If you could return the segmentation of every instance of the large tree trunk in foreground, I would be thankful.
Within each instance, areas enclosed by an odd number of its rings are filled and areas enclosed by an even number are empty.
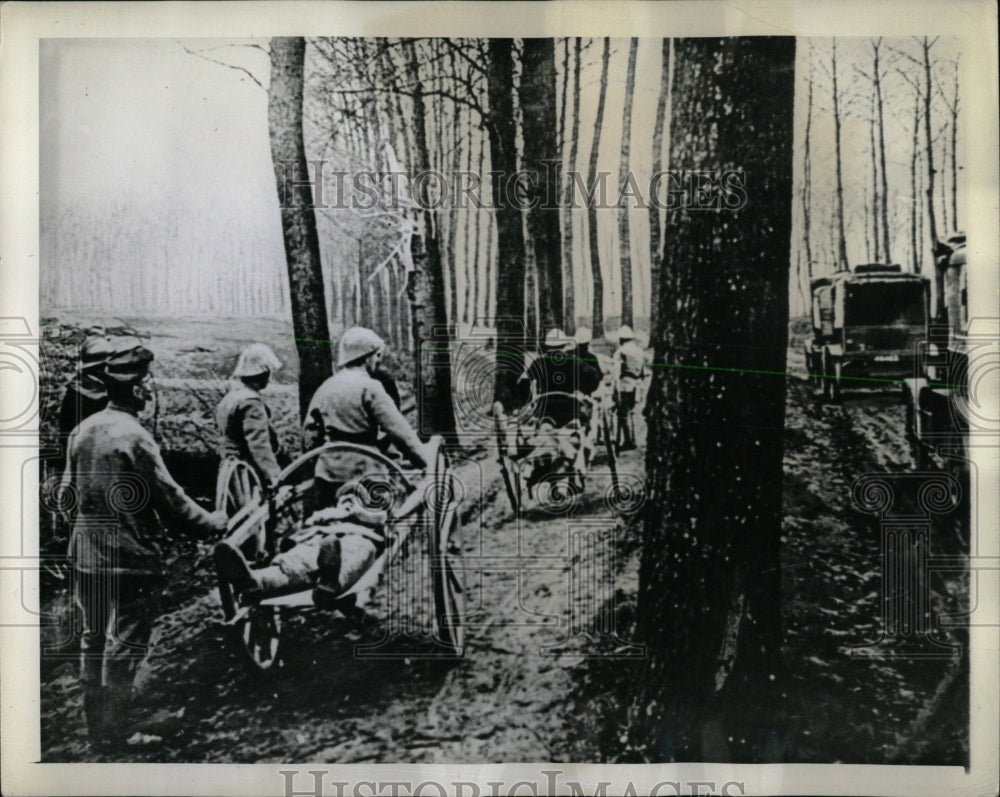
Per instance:
[[[490,39],[488,45],[487,82],[489,109],[487,121],[490,147],[492,204],[496,209],[495,214],[497,229],[497,266],[495,270],[495,315],[497,328],[495,382],[495,396],[509,412],[517,403],[517,381],[522,369],[525,333],[524,319],[525,305],[525,251],[521,212],[515,203],[508,201],[504,190],[508,177],[517,170],[515,114],[513,98],[514,68],[512,39]]]
[[[665,124],[665,115],[670,93],[670,58],[671,40],[665,37],[662,41],[661,81],[654,124],[652,151],[652,175],[661,173],[662,165],[663,135]],[[648,211],[650,230],[651,294],[650,311],[650,322],[651,335],[655,335],[655,326],[657,321],[660,296],[655,287],[658,283],[662,262],[661,254],[662,242],[661,211],[657,203],[650,201]]]
[[[752,716],[770,716],[773,707],[760,702],[745,719],[747,727],[733,727],[724,709],[739,700],[764,701],[778,657],[780,638],[779,540],[781,531],[782,463],[792,202],[792,145],[795,43],[793,38],[676,39],[672,101],[670,168],[680,175],[695,170],[743,170],[753,191],[743,206],[731,196],[719,212],[669,211],[663,266],[655,289],[672,298],[658,306],[654,360],[671,366],[655,369],[648,399],[647,486],[649,498],[644,529],[638,610],[640,639],[647,647],[647,665],[633,708],[633,736],[649,760],[704,760],[699,734],[704,721],[717,718],[735,761],[753,753],[737,750],[741,736],[753,745]]]
[[[312,179],[306,159],[302,128],[302,111],[304,80],[305,40],[299,37],[275,37],[270,42],[271,74],[268,103],[269,136],[279,199],[289,281],[292,321],[299,361],[299,394],[300,416],[303,420],[314,391],[332,374],[332,359],[318,237],[311,189],[307,182]]]

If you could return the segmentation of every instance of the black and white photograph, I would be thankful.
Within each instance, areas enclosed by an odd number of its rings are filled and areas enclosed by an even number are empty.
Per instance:
[[[1000,334],[996,3],[886,5],[887,14],[851,2],[843,19],[819,4],[789,4],[755,14],[721,3],[324,3],[124,4],[116,22],[85,6],[7,5],[3,136],[18,145],[5,181],[0,443],[4,497],[2,746],[11,794],[857,794],[996,793],[998,740]]]

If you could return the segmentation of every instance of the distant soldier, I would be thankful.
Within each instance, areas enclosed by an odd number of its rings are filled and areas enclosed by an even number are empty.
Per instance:
[[[553,329],[546,334],[539,356],[534,359],[522,376],[521,394],[525,402],[547,393],[575,393],[580,389],[578,369],[572,353],[575,349],[575,344],[561,329]],[[555,427],[563,427],[579,416],[580,408],[577,401],[569,396],[550,396],[538,403],[536,417],[549,419]]]
[[[140,425],[137,416],[149,399],[149,367],[154,355],[135,338],[116,340],[116,350],[108,357],[103,375],[109,406],[84,420],[70,437],[62,488],[76,499],[69,549],[73,569],[74,597],[82,616],[81,671],[84,693],[84,710],[92,745],[99,750],[113,750],[159,743],[159,737],[133,734],[131,711],[133,681],[136,667],[145,657],[164,582],[164,548],[171,542],[163,527],[164,522],[177,530],[197,530],[206,536],[221,533],[227,524],[224,513],[209,514],[192,501],[172,478],[150,433]]]
[[[272,373],[283,366],[270,347],[262,343],[253,343],[242,352],[233,372],[233,377],[239,380],[222,399],[216,411],[216,420],[220,435],[218,447],[220,459],[233,458],[242,459],[252,466],[266,487],[274,487],[281,470],[279,460],[284,458],[276,433],[270,423],[271,412],[260,393],[269,382]]]
[[[635,334],[629,325],[622,325],[618,332],[619,347],[613,354],[613,373],[617,383],[618,405],[618,436],[622,451],[634,450],[636,445],[633,415],[637,401],[636,395],[639,384],[645,377],[645,367],[646,355],[644,349],[635,341]]]
[[[575,346],[573,357],[577,371],[578,377],[577,381],[579,390],[586,395],[592,395],[602,383],[603,373],[599,363],[590,349],[590,345],[592,338],[592,332],[590,328],[580,326],[574,336]]]
[[[269,593],[308,588],[317,583],[334,594],[352,585],[384,547],[383,528],[387,518],[384,510],[372,507],[364,481],[380,468],[371,458],[349,452],[332,452],[319,456],[315,470],[316,507],[303,526],[290,537],[294,545],[276,556],[267,567],[251,569],[239,549],[224,540],[215,547],[215,560],[220,572],[239,590],[254,589]],[[375,378],[385,344],[379,336],[368,328],[354,327],[345,331],[338,346],[337,372],[319,387],[309,406],[305,438],[308,449],[330,442],[346,442],[375,447],[380,432],[416,466],[425,469],[429,464],[425,446],[393,402],[383,385]]]
[[[106,391],[100,373],[113,349],[110,339],[103,334],[91,334],[86,337],[80,348],[77,372],[67,387],[59,410],[59,431],[64,436],[69,435],[78,424],[91,415],[105,408],[108,402]]]

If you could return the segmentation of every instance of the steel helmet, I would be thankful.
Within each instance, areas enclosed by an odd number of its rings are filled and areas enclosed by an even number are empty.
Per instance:
[[[282,366],[281,362],[268,345],[263,343],[253,343],[246,347],[239,358],[233,372],[233,377],[246,378],[260,376],[279,370]]]
[[[83,342],[80,349],[80,367],[85,370],[94,368],[105,364],[111,354],[115,353],[115,349],[111,341],[105,335],[90,335]]]
[[[551,330],[546,334],[543,345],[545,349],[553,350],[568,349],[574,342],[567,338],[566,334],[560,329],[556,328]]]
[[[592,330],[587,327],[579,327],[576,331],[574,338],[575,342],[579,345],[582,345],[590,343],[592,339]]]
[[[106,367],[102,375],[105,380],[123,383],[136,382],[140,381],[147,375],[150,363],[155,359],[153,353],[148,349],[144,347],[138,338],[130,337],[121,337],[112,342],[113,350],[107,358]]]
[[[625,324],[619,328],[617,335],[618,334],[619,341],[635,340],[635,333],[629,325]]]
[[[346,330],[341,337],[338,346],[337,366],[341,367],[364,359],[384,347],[385,343],[373,330],[363,327],[353,327]]]

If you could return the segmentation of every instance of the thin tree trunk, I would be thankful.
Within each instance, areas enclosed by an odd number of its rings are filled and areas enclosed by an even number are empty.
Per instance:
[[[515,114],[513,90],[514,78],[513,39],[490,38],[488,42],[487,84],[489,108],[487,123],[490,144],[492,205],[495,209],[497,229],[497,261],[503,263],[503,271],[495,268],[495,312],[497,332],[496,347],[498,363],[495,374],[495,397],[508,411],[514,408],[518,400],[516,387],[523,358],[525,330],[523,323],[525,307],[525,244],[520,210],[505,198],[506,179],[517,170]],[[499,367],[501,357],[506,367]]]
[[[422,210],[423,236],[416,234],[411,241],[413,268],[409,275],[408,290],[411,298],[416,360],[416,385],[420,418],[420,432],[424,434],[441,434],[453,442],[455,428],[451,384],[450,336],[443,331],[447,329],[447,313],[443,267],[437,230],[431,209]],[[415,139],[415,167],[418,172],[427,171],[430,163],[426,136],[424,99],[416,47],[412,40],[407,40],[408,60],[408,80],[411,87],[414,114],[412,122]],[[419,203],[422,208],[428,208],[427,185],[425,181],[420,184],[424,195]]]
[[[957,207],[957,126],[959,106],[959,62],[956,58],[954,76],[954,83],[952,99],[949,109],[951,116],[951,148],[950,152],[951,160],[951,201],[953,226],[956,230],[960,229]]]
[[[802,200],[803,222],[803,237],[807,272],[810,282],[812,278],[811,222],[811,133],[812,124],[813,92],[812,52],[810,49],[809,54],[809,66],[807,96],[806,125],[804,138],[803,161],[803,177]]]
[[[313,394],[322,382],[332,374],[332,360],[319,243],[310,187],[305,182],[308,169],[304,144],[302,122],[304,83],[305,39],[300,37],[274,37],[270,42],[271,77],[268,99],[268,114],[271,149],[277,185],[289,280],[293,328],[299,360],[299,396],[300,416],[303,420]],[[286,183],[289,167],[294,177]]]
[[[932,70],[930,54],[932,44],[925,35],[922,44],[924,75],[924,119],[926,168],[927,182],[925,187],[926,193],[926,207],[932,255],[935,259],[934,278],[936,299],[935,319],[944,319],[944,271],[936,266],[938,241],[938,234],[934,203],[935,174],[934,163],[931,107],[932,109]]]
[[[605,36],[602,57],[602,63],[599,96],[588,169],[588,237],[593,286],[592,303],[592,333],[594,338],[604,337],[604,310],[603,306],[604,292],[599,245],[597,215],[595,202],[598,159],[608,80],[608,68],[610,57],[610,39]]]
[[[536,182],[527,214],[527,221],[531,239],[534,264],[532,289],[538,293],[538,335],[544,335],[547,330],[561,326],[563,319],[563,289],[558,198],[560,189],[559,139],[557,129],[555,44],[553,38],[526,38],[523,43],[520,103],[523,120],[523,141],[530,142],[525,155],[524,168],[535,177]]]
[[[911,200],[910,215],[910,254],[913,272],[919,274],[922,270],[922,264],[918,254],[918,246],[917,242],[918,236],[918,199],[917,176],[919,126],[920,122],[920,103],[918,94],[914,99],[914,106],[912,136],[912,145],[910,163]]]
[[[619,234],[620,268],[622,284],[622,296],[621,323],[634,327],[633,302],[633,279],[631,259],[630,222],[630,209],[627,202],[619,208],[618,230]],[[632,37],[630,41],[623,112],[621,152],[618,187],[620,191],[624,189],[629,178],[632,105],[635,83],[635,71],[638,43],[638,38]]]
[[[570,39],[566,38],[566,56],[564,60],[563,127],[565,132],[565,116],[568,111],[572,116],[572,127],[569,136],[569,151],[566,170],[563,181],[563,197],[564,225],[562,239],[562,255],[564,298],[564,328],[568,334],[576,330],[575,287],[575,274],[573,252],[573,228],[574,210],[572,198],[572,175],[576,172],[579,141],[581,38],[573,37],[572,102],[571,110],[567,111],[569,107],[567,94],[570,86],[570,70],[569,65]]]
[[[662,40],[662,61],[660,77],[660,86],[655,117],[652,144],[652,175],[659,175],[662,170],[663,138],[666,111],[670,95],[670,75],[671,41],[668,37]],[[648,211],[650,231],[651,295],[650,310],[650,332],[651,338],[655,336],[658,322],[660,295],[661,291],[660,276],[662,265],[662,231],[659,206],[657,202],[650,201]]]
[[[874,45],[874,75],[878,132],[879,159],[881,172],[881,205],[880,210],[882,245],[881,249],[886,263],[892,263],[891,245],[888,216],[888,202],[889,198],[886,163],[885,144],[884,104],[882,93],[882,82],[880,56],[880,49],[882,40],[880,36]]]
[[[871,176],[871,192],[872,202],[870,210],[866,201],[865,214],[866,255],[869,262],[882,262],[879,232],[878,194],[878,167],[875,128],[875,98],[872,94],[869,121]],[[871,226],[871,239],[869,239],[869,232],[868,225],[869,221]],[[874,258],[872,252],[871,241],[874,241]]]
[[[842,123],[839,107],[840,99],[838,85],[837,50],[836,37],[832,41],[832,86],[833,112],[835,132],[836,193],[837,231],[837,253],[838,267],[843,269],[848,268],[843,197],[842,154],[842,138],[841,131]]]

